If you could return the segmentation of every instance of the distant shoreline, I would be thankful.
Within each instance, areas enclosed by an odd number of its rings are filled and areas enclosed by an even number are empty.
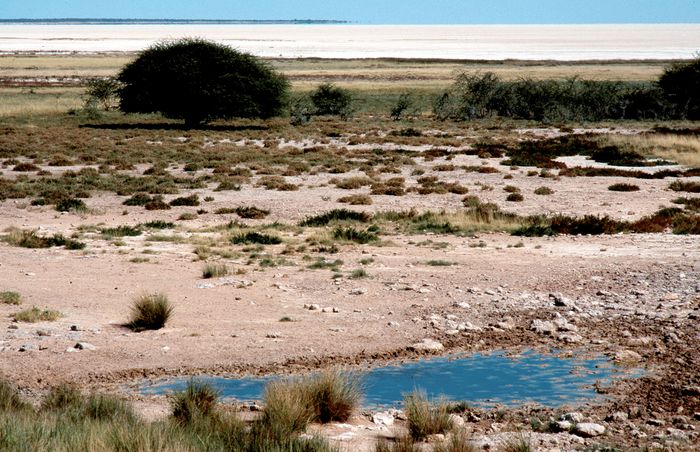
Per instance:
[[[67,25],[117,25],[121,24],[128,25],[165,25],[169,24],[180,25],[187,24],[214,25],[218,24],[263,25],[267,24],[276,25],[296,24],[307,25],[350,24],[351,22],[342,20],[304,19],[280,20],[247,20],[243,19],[239,20],[215,19],[111,19],[89,18],[61,18],[53,19],[49,18],[39,19],[19,18],[21,19],[0,19],[0,24],[6,25],[11,24],[30,25],[28,24]]]

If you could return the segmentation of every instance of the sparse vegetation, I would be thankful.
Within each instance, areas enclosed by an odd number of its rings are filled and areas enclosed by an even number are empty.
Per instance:
[[[421,440],[432,434],[443,434],[451,430],[452,427],[446,402],[434,404],[429,401],[426,394],[419,391],[415,391],[404,398],[405,411],[408,425],[407,425],[410,437],[415,440]]]
[[[140,296],[134,300],[131,310],[131,317],[126,326],[135,331],[156,330],[163,328],[173,313],[173,308],[166,295],[159,293],[153,293]]]
[[[202,278],[207,279],[212,278],[216,278],[228,275],[229,271],[228,267],[224,264],[207,263],[202,272]]]
[[[616,184],[609,185],[608,190],[612,191],[623,192],[633,192],[638,191],[640,190],[639,186],[633,184],[623,183],[616,183]]]
[[[54,321],[63,316],[59,311],[47,309],[41,309],[35,306],[31,308],[11,314],[11,316],[15,321],[31,323]]]
[[[13,305],[18,305],[22,304],[22,297],[20,293],[15,291],[2,291],[0,294],[0,303],[4,304]]]
[[[256,232],[247,232],[235,236],[231,238],[231,243],[236,244],[251,244],[272,245],[281,244],[282,240],[280,237]]]
[[[364,212],[359,212],[346,209],[335,209],[326,213],[308,218],[301,222],[299,226],[314,227],[318,227],[325,226],[333,222],[347,221],[351,221],[365,223],[371,220],[371,215]]]

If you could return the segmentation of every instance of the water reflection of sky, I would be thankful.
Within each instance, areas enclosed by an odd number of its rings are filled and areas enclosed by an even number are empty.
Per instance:
[[[529,351],[514,357],[503,352],[434,358],[380,367],[361,372],[365,406],[392,406],[400,403],[404,395],[418,389],[425,391],[430,398],[444,398],[456,401],[467,401],[478,405],[489,406],[497,404],[515,406],[530,402],[552,407],[567,404],[576,404],[599,396],[592,386],[597,383],[605,385],[623,374],[603,356],[589,357],[577,356],[565,358]],[[222,397],[240,400],[260,400],[265,384],[277,377],[247,378],[236,379],[217,377],[203,377],[199,379],[214,385],[221,393]],[[181,389],[186,385],[188,379],[178,379],[143,387],[142,392],[149,394],[160,394]],[[641,371],[634,371],[632,375],[639,375]]]

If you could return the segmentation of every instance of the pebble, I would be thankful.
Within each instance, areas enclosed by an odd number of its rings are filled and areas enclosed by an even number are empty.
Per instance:
[[[605,433],[606,430],[604,426],[599,424],[593,423],[577,423],[574,429],[574,433],[579,436],[586,437],[590,438],[599,436]]]

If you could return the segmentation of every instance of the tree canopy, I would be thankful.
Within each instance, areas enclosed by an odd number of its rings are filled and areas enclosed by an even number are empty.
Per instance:
[[[187,125],[194,126],[213,120],[237,117],[246,118],[268,118],[281,113],[289,85],[285,77],[257,58],[223,45],[199,39],[186,39],[174,42],[159,43],[140,53],[138,57],[122,69],[117,78],[120,83],[120,109],[127,113],[160,113],[169,118],[184,119]]]

